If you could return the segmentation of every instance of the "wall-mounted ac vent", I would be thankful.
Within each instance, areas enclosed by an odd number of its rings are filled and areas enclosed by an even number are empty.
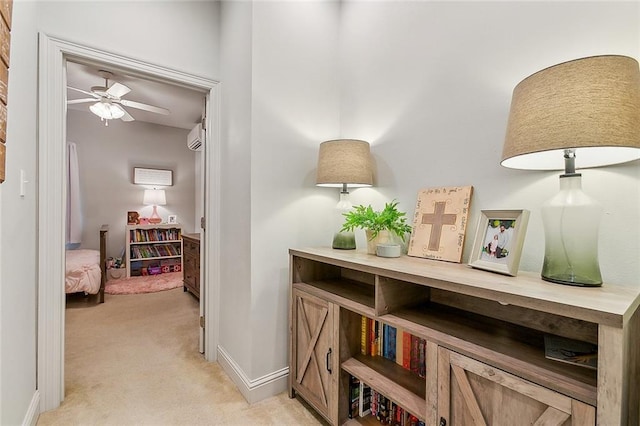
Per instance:
[[[197,151],[201,151],[205,140],[205,133],[202,128],[201,124],[197,124],[189,133],[187,139],[187,146],[190,150]]]

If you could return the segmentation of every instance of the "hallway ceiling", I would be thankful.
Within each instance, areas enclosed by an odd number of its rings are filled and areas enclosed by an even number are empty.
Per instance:
[[[121,98],[152,105],[170,110],[170,115],[163,115],[125,106],[128,113],[138,121],[191,130],[201,119],[205,101],[205,94],[200,92],[179,86],[128,75],[118,70],[102,66],[92,66],[70,62],[67,62],[67,85],[79,89],[90,91],[92,86],[103,86],[105,81],[99,74],[99,70],[106,70],[113,73],[113,78],[109,82],[109,87],[115,82],[123,84],[132,90]],[[84,111],[97,120],[101,119],[88,110],[92,102],[85,103],[68,105],[69,109]],[[69,100],[86,98],[90,96],[67,88],[67,96]]]

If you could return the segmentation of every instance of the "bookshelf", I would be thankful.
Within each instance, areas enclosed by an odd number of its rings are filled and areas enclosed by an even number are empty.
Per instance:
[[[358,251],[345,251],[326,248],[290,249],[290,362],[289,395],[302,397],[331,424],[380,424],[374,417],[350,418],[350,382],[355,378],[425,424],[529,424],[554,420],[553,424],[576,425],[639,424],[637,402],[640,395],[640,382],[630,379],[640,375],[640,289],[607,284],[599,288],[576,288],[544,282],[535,274],[521,272],[518,277],[509,277],[473,269],[463,265],[404,256],[393,259],[381,258]],[[362,345],[369,330],[363,317],[424,340],[420,355],[424,361],[425,372],[420,374],[382,356],[363,353]],[[598,345],[598,370],[545,358],[544,337],[550,334]]]
[[[159,273],[173,271],[180,271],[182,267],[182,255],[183,251],[182,232],[180,225],[172,224],[160,225],[126,225],[126,263],[127,277],[146,274],[152,268]]]

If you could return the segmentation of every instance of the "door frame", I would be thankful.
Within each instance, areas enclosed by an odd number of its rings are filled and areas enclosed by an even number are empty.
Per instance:
[[[83,63],[106,63],[135,74],[200,90],[207,96],[206,117],[207,137],[205,155],[204,213],[207,220],[207,229],[203,233],[202,245],[204,265],[203,292],[200,303],[205,313],[205,358],[209,361],[217,360],[219,288],[220,182],[219,150],[220,88],[219,82],[78,44],[39,33],[37,170],[38,174],[37,203],[37,283],[38,289],[37,312],[37,387],[40,398],[40,413],[57,408],[64,398],[64,347],[65,303],[64,280],[65,263],[64,244],[66,205],[66,175],[65,171],[66,145],[66,63],[68,59]]]

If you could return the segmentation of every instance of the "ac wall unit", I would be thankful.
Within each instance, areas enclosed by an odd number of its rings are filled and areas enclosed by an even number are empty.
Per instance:
[[[205,137],[205,133],[202,128],[202,124],[197,124],[189,133],[187,139],[187,146],[190,150],[197,151],[201,151],[204,143]]]

